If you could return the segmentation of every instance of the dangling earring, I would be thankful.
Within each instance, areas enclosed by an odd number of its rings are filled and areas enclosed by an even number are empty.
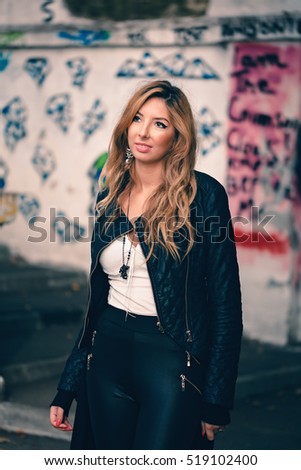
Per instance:
[[[126,156],[125,160],[126,164],[132,163],[131,162],[134,158],[134,156],[130,148],[128,147],[126,150]]]

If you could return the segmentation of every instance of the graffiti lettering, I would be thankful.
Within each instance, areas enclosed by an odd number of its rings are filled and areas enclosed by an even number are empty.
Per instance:
[[[145,36],[145,32],[141,30],[139,31],[129,32],[127,35],[129,42],[132,45],[136,45],[147,46],[149,43]]]
[[[233,73],[233,76],[237,77],[237,87],[236,89],[238,93],[247,93],[245,92],[250,91],[255,94],[257,90],[258,91],[262,93],[271,94],[275,94],[275,90],[269,88],[269,84],[267,80],[262,78],[258,79],[253,82],[247,75],[247,77],[244,75],[248,74],[248,70],[241,70],[243,71],[238,71]]]
[[[203,34],[203,32],[207,30],[209,26],[205,25],[201,25],[203,26],[199,26],[188,28],[175,28],[174,30],[176,37],[176,42],[181,45],[189,45],[198,44],[202,42]]]
[[[254,188],[258,181],[258,177],[251,177],[245,176],[241,179],[233,177],[234,176],[229,176],[228,179],[228,192],[230,196],[234,196],[241,192],[249,194],[253,192]]]
[[[287,67],[287,63],[281,62],[277,53],[268,53],[260,55],[253,55],[247,54],[240,56],[240,48],[237,46],[235,49],[235,56],[234,60],[236,67],[240,64],[243,68],[245,70],[249,68],[253,68],[273,66],[281,69]]]
[[[41,8],[41,11],[47,15],[43,20],[44,23],[49,23],[53,20],[54,16],[54,15],[53,11],[49,8],[49,5],[53,4],[55,0],[48,0],[43,2],[40,8]]]
[[[264,127],[284,128],[297,130],[299,126],[299,119],[290,119],[283,116],[281,112],[278,112],[271,116],[271,115],[263,113],[258,112],[254,112],[247,109],[240,110],[238,105],[236,106],[237,103],[241,104],[240,96],[234,95],[230,101],[228,113],[230,119],[234,122],[240,123],[247,121],[253,124]]]
[[[237,152],[250,157],[254,156],[258,157],[265,158],[270,154],[276,154],[276,150],[273,149],[280,143],[279,139],[271,138],[266,139],[262,144],[258,144],[249,140],[248,134],[244,133],[240,128],[235,127],[231,127],[228,133],[227,138],[227,145],[229,149],[233,152]]]
[[[249,219],[252,205],[258,206],[260,214],[278,214],[274,221],[277,225],[274,230],[287,231],[288,223],[288,212],[287,207],[288,201],[292,199],[294,193],[292,173],[293,158],[296,142],[296,134],[300,124],[298,117],[299,109],[297,105],[293,106],[291,100],[287,98],[287,88],[289,83],[293,91],[300,88],[300,78],[299,69],[294,66],[295,62],[300,55],[300,46],[279,47],[261,44],[242,44],[236,47],[231,78],[231,87],[232,93],[229,103],[228,113],[229,119],[229,128],[227,133],[228,167],[227,187],[229,192],[231,209],[235,216],[246,212]],[[285,114],[289,112],[290,118]]]
[[[245,17],[223,20],[221,20],[220,27],[220,33],[222,38],[227,39],[233,38],[239,36],[250,39],[255,39],[259,36],[266,36],[277,35],[281,37],[285,34],[294,34],[301,35],[301,20],[300,16],[296,15],[293,16],[285,12],[282,16],[269,18],[249,17]]]

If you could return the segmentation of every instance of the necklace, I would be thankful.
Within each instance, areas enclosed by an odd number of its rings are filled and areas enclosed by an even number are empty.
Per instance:
[[[120,277],[126,280],[128,278],[129,262],[131,255],[132,247],[132,243],[130,243],[130,247],[128,251],[127,256],[126,263],[125,260],[125,248],[126,238],[126,234],[123,235],[122,252],[122,263],[123,263],[119,270]],[[129,193],[128,205],[127,210],[127,219],[129,214],[130,199],[131,193]]]
[[[122,255],[122,261],[123,263],[119,270],[120,277],[126,280],[128,278],[128,274],[129,266],[128,264],[131,256],[132,247],[132,243],[130,243],[130,247],[129,250],[127,254],[127,259],[125,264],[125,249],[126,235],[123,235]]]

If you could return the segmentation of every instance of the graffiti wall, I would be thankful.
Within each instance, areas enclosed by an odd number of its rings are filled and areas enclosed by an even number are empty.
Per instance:
[[[209,18],[165,27],[152,22],[146,27],[122,29],[91,28],[91,24],[63,28],[62,23],[71,20],[67,14],[63,15],[58,1],[46,2],[35,0],[31,5],[30,16],[38,15],[36,32],[6,30],[0,19],[0,241],[31,262],[89,268],[89,243],[93,221],[93,212],[98,180],[107,157],[107,149],[112,130],[125,103],[138,84],[152,78],[166,79],[181,87],[187,94],[195,115],[198,137],[197,169],[211,174],[227,188],[234,223],[242,280],[245,333],[248,337],[280,344],[301,341],[300,298],[301,255],[300,242],[300,136],[296,140],[300,125],[301,55],[299,15],[281,14],[276,17],[213,20]],[[18,20],[30,17],[20,8]]]
[[[230,77],[230,93],[228,106],[227,157],[227,186],[232,214],[238,216],[235,226],[235,232],[241,255],[242,263],[248,267],[245,281],[257,287],[246,291],[246,301],[254,302],[254,291],[257,297],[256,309],[262,304],[262,310],[257,322],[256,330],[260,332],[270,324],[272,318],[275,325],[275,331],[270,330],[270,335],[286,336],[289,331],[296,331],[287,319],[285,307],[296,287],[295,272],[292,260],[299,257],[299,221],[297,215],[301,208],[297,198],[296,174],[295,170],[297,147],[297,136],[300,119],[300,99],[297,91],[301,87],[300,45],[240,44],[235,44]]]
[[[230,66],[231,54],[218,49],[150,49],[132,48],[117,50],[91,48],[84,51],[75,49],[49,50],[1,50],[2,61],[0,98],[1,190],[3,195],[1,206],[1,238],[9,242],[10,246],[31,261],[61,263],[87,268],[89,264],[89,238],[98,178],[106,158],[107,148],[113,127],[124,104],[137,85],[141,82],[155,77],[169,79],[185,89],[191,100],[197,122],[200,145],[198,153],[198,166],[210,171],[223,182],[225,177],[221,162],[226,165],[222,122],[225,120],[226,98],[224,91],[228,79],[225,72]],[[218,161],[218,172],[214,169]],[[209,91],[211,98],[206,97]]]

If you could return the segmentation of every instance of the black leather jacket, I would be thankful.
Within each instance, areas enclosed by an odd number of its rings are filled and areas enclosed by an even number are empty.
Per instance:
[[[204,364],[206,370],[202,394],[204,402],[230,409],[233,405],[234,393],[237,374],[242,332],[242,317],[240,285],[235,243],[226,192],[219,182],[205,173],[195,172],[198,189],[197,194],[191,209],[191,221],[197,232],[196,240],[193,248],[181,263],[176,261],[157,245],[154,254],[147,263],[158,314],[158,326],[162,332],[173,338],[180,346]],[[133,226],[122,211],[119,217],[110,227],[106,234],[101,231],[106,216],[96,219],[91,244],[90,292],[85,322],[74,349],[68,360],[60,381],[58,389],[76,394],[77,382],[84,367],[96,317],[102,312],[106,305],[109,287],[107,277],[99,262],[99,255],[107,245],[122,234],[131,230]],[[143,252],[147,256],[148,248],[144,240],[143,220],[140,218],[135,221],[135,226]],[[179,236],[178,245],[183,252],[187,243]],[[97,201],[104,197],[104,193],[99,193]]]

